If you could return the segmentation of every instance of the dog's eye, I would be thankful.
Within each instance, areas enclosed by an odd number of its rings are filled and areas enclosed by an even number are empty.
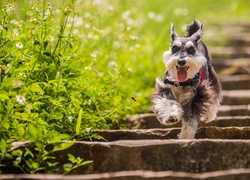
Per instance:
[[[192,47],[187,48],[187,53],[193,55],[195,52],[195,48],[191,46]]]
[[[172,46],[171,49],[172,54],[173,54],[177,53],[180,49],[180,47],[176,46]]]

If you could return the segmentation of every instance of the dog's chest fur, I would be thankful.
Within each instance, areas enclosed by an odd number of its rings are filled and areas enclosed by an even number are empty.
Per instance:
[[[172,95],[173,100],[175,100],[181,104],[182,105],[184,105],[191,101],[192,99],[193,98],[195,94],[195,90],[194,88],[189,86],[185,87],[177,87],[173,86],[173,88],[172,86],[169,93],[173,94]]]

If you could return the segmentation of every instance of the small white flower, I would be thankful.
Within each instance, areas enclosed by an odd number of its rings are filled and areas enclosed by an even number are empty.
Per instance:
[[[92,55],[90,56],[94,58],[94,59],[98,56],[96,55],[98,54],[94,53],[89,54]]]
[[[72,33],[77,35],[78,33],[79,35],[79,30],[78,29],[74,29],[72,32]]]
[[[149,19],[155,19],[156,15],[154,12],[150,11],[150,13],[149,11],[147,15]]]
[[[79,27],[80,26],[83,24],[83,19],[80,17],[75,17],[74,22],[75,27]]]
[[[14,80],[12,84],[13,87],[20,87],[24,85],[24,83],[22,81],[18,80]]]
[[[68,6],[65,6],[64,11],[66,13],[71,11],[70,6],[66,5]]]
[[[53,42],[54,40],[54,36],[50,36],[50,41]]]
[[[72,116],[68,116],[67,119],[68,119],[71,124],[73,120],[73,117]]]
[[[92,26],[90,24],[86,24],[83,26],[87,29],[88,29]]]
[[[21,24],[16,20],[14,19],[10,21],[10,23],[18,26],[19,25]]]
[[[35,22],[37,19],[34,17],[30,17],[29,23],[30,22]]]
[[[86,12],[84,16],[87,18],[90,18],[91,16],[92,15],[88,12]]]
[[[133,40],[137,40],[139,38],[136,36],[132,36],[131,34],[130,39]]]
[[[85,67],[85,70],[91,70],[93,69],[89,66]]]
[[[38,11],[38,8],[35,4],[34,6],[33,4],[32,9]]]
[[[114,61],[109,61],[108,66],[111,67],[118,67],[117,63]]]
[[[85,128],[86,133],[89,134],[90,134],[91,128]]]
[[[108,8],[109,11],[114,11],[114,7],[111,5],[109,5]]]
[[[89,39],[93,39],[94,35],[93,33],[88,33],[87,38]]]
[[[35,34],[35,28],[33,26],[30,31],[30,34],[33,35]]]
[[[27,78],[27,76],[25,72],[20,72],[19,75],[25,78]]]
[[[121,16],[122,16],[122,19],[126,20],[131,14],[132,13],[128,10],[124,12],[123,12]]]
[[[139,49],[141,47],[140,44],[135,44],[135,48]]]
[[[133,68],[129,67],[127,70],[127,71],[132,72],[133,72]]]
[[[19,49],[23,49],[24,46],[23,46],[22,42],[18,42],[16,45],[17,48]]]
[[[24,104],[26,102],[26,98],[22,95],[16,95],[16,101],[20,104]]]

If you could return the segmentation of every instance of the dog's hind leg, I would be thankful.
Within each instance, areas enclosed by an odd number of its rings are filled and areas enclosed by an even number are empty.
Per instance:
[[[203,122],[208,123],[216,119],[219,105],[220,103],[218,99],[213,105],[212,103],[208,109],[207,113],[201,118],[201,121],[205,121]]]
[[[180,134],[178,135],[179,139],[193,139],[197,130],[198,125],[198,121],[195,119],[189,119],[188,121],[186,120],[182,120],[182,126]]]

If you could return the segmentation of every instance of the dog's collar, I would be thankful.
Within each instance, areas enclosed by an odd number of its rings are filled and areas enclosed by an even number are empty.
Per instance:
[[[169,78],[168,80],[166,76],[164,76],[163,81],[165,84],[168,84],[176,86],[176,87],[181,86],[193,86],[197,84],[198,82],[202,82],[204,80],[202,72],[201,68],[198,73],[193,77],[195,78],[189,79],[186,81],[182,82],[174,81],[170,81]]]

